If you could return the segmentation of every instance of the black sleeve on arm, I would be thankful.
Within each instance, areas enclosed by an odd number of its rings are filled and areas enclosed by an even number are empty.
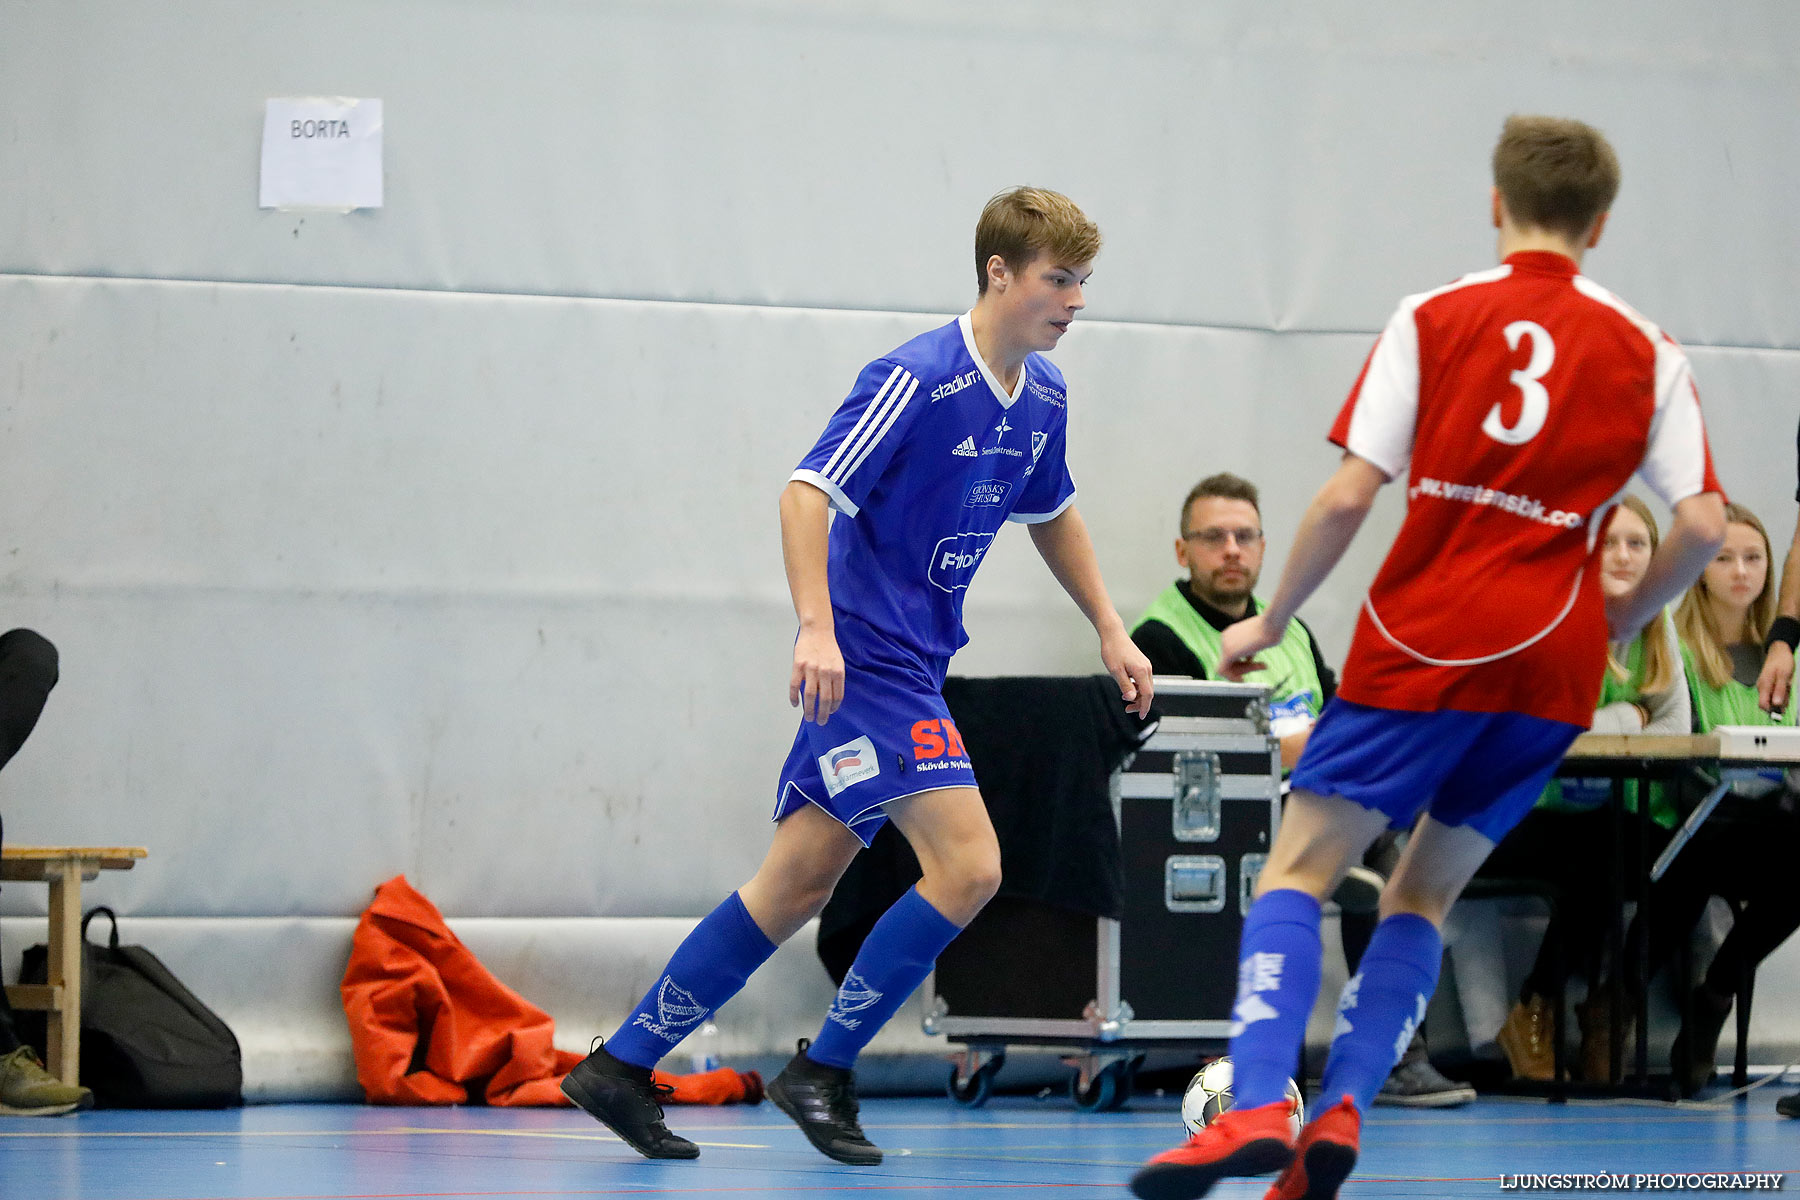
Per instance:
[[[1209,678],[1205,668],[1191,650],[1170,627],[1159,621],[1151,620],[1143,623],[1131,633],[1132,640],[1150,661],[1154,674],[1187,676],[1199,679]]]
[[[1334,673],[1323,660],[1316,634],[1302,620],[1295,618],[1307,633],[1322,691],[1321,707],[1335,696],[1337,681]]]

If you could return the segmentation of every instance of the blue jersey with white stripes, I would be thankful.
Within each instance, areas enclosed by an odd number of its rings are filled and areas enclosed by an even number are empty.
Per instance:
[[[865,367],[853,389],[792,477],[823,489],[840,515],[832,523],[829,544],[829,582],[834,610],[859,619],[882,633],[929,656],[948,657],[968,641],[961,620],[964,593],[1004,520],[1030,524],[1050,520],[1072,503],[1075,489],[1065,463],[1066,397],[1062,374],[1042,355],[1031,353],[1010,396],[976,351],[968,313],[919,337]]]

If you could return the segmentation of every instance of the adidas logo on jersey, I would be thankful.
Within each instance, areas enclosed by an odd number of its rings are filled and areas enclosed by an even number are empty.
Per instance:
[[[951,451],[952,455],[968,457],[978,457],[978,452],[972,435],[967,437]]]

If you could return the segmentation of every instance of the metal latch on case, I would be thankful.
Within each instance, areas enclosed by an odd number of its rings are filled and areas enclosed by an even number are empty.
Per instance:
[[[1165,906],[1171,912],[1217,913],[1226,906],[1226,863],[1222,857],[1214,855],[1175,855],[1165,861]]]
[[[1239,877],[1239,914],[1247,916],[1253,904],[1260,875],[1266,866],[1269,856],[1265,853],[1248,853],[1240,856]]]
[[[1220,763],[1218,754],[1208,751],[1183,750],[1175,753],[1173,767],[1175,783],[1172,810],[1172,831],[1174,839],[1181,842],[1215,842],[1221,834]]]

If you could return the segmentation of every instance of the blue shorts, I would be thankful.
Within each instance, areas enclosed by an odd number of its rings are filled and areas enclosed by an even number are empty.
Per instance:
[[[1417,712],[1370,707],[1333,698],[1314,727],[1291,778],[1293,788],[1342,798],[1388,816],[1392,828],[1409,829],[1422,809],[1444,825],[1468,827],[1497,843],[1532,808],[1574,738],[1584,730],[1570,724],[1517,713],[1486,713],[1455,711]]]
[[[925,656],[892,642],[859,622],[839,617],[835,634],[846,665],[844,702],[824,726],[803,720],[779,778],[774,821],[812,802],[841,822],[867,846],[888,818],[883,805],[903,797],[940,788],[977,786],[974,770],[940,691],[949,659]]]

